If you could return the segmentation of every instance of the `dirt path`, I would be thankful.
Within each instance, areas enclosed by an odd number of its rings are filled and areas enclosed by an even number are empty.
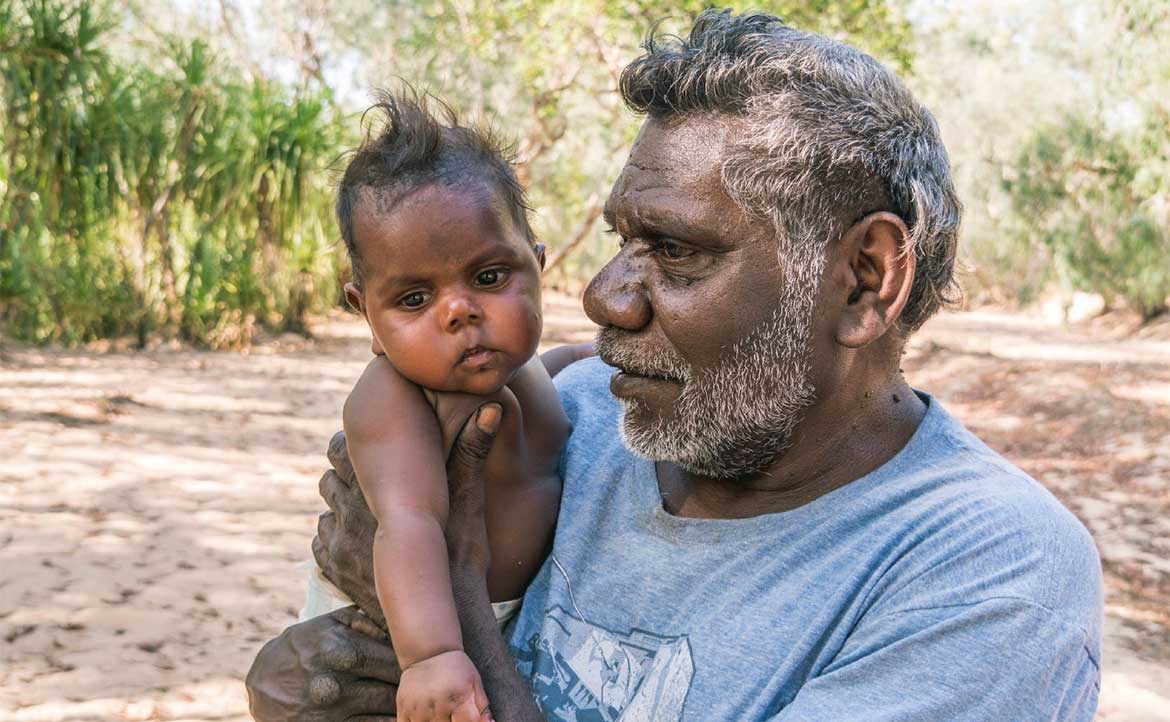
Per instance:
[[[273,342],[242,356],[181,350],[138,353],[63,352],[0,345],[0,691],[0,722],[112,720],[247,720],[242,678],[258,646],[291,621],[302,592],[297,565],[305,558],[319,508],[315,483],[324,466],[324,446],[338,424],[340,406],[365,357],[364,328],[351,320],[330,322],[315,343]],[[1108,583],[1108,642],[1100,719],[1121,722],[1170,720],[1170,343],[1148,340],[1112,341],[1092,332],[1064,330],[1012,315],[962,314],[935,319],[915,342],[905,367],[914,384],[933,393],[989,443],[1049,485],[1090,527],[1103,553]],[[592,333],[572,300],[557,298],[549,306],[547,343],[588,340]]]

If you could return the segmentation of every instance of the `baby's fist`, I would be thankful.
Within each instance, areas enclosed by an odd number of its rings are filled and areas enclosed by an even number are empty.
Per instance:
[[[479,674],[470,660],[463,651],[450,651],[422,660],[404,670],[397,694],[397,713],[400,722],[492,722],[487,699]]]

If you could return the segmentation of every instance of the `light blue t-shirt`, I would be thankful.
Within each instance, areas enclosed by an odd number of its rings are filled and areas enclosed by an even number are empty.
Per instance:
[[[629,453],[618,437],[620,406],[607,390],[612,369],[593,359],[574,364],[555,379],[573,427],[562,461],[564,491],[552,553],[528,590],[511,638],[512,652],[547,719],[577,722],[780,721],[862,722],[911,721],[1091,721],[1099,689],[1102,582],[1098,554],[1085,528],[1045,489],[980,442],[928,396],[929,412],[905,448],[881,468],[796,510],[734,521],[672,517],[662,507],[653,464]]]

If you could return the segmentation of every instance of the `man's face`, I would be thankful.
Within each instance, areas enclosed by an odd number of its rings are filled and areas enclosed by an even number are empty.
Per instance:
[[[727,145],[741,129],[733,117],[705,116],[664,122],[651,119],[645,123],[606,205],[606,218],[622,239],[620,251],[592,281],[585,295],[585,311],[601,327],[597,343],[600,358],[620,369],[611,382],[611,390],[623,403],[622,437],[634,452],[654,460],[674,462],[689,472],[722,479],[746,478],[762,470],[786,447],[802,410],[812,402],[811,343],[816,282],[788,283],[780,264],[777,239],[770,221],[749,217],[724,190],[720,173]]]

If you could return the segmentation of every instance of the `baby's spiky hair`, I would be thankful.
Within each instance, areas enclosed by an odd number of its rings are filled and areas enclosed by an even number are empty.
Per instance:
[[[363,119],[373,113],[380,117],[380,122],[372,124],[360,146],[352,152],[337,190],[336,211],[339,227],[351,262],[355,284],[361,287],[362,260],[353,235],[353,220],[356,208],[364,200],[376,202],[378,212],[388,212],[415,191],[436,184],[450,187],[483,182],[497,192],[515,228],[531,246],[536,241],[529,222],[530,206],[510,161],[508,149],[490,129],[476,125],[462,125],[454,111],[443,102],[408,88],[398,93],[380,92],[376,103],[367,110]],[[429,107],[433,102],[439,109],[443,119],[436,118]]]

